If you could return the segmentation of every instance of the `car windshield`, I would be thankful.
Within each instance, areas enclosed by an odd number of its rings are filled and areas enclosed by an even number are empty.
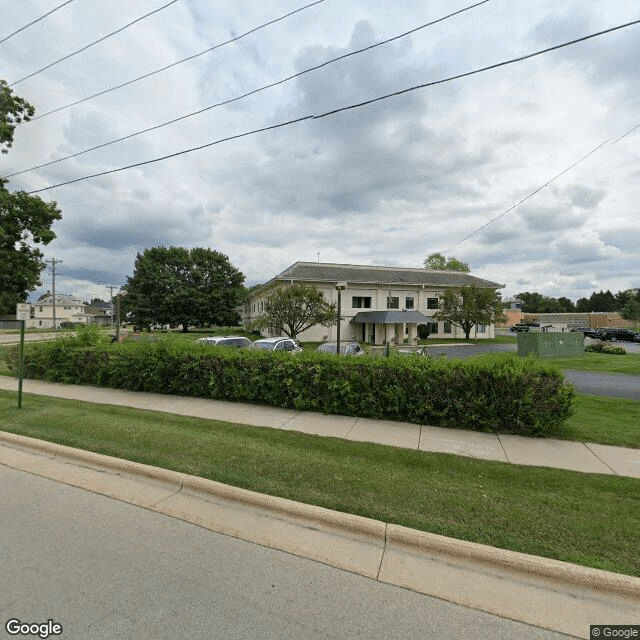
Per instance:
[[[272,342],[254,342],[253,344],[254,348],[259,349],[272,349],[274,343]]]

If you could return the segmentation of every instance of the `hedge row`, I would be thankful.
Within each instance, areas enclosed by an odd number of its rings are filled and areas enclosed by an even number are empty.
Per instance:
[[[79,338],[65,338],[29,348],[25,361],[25,376],[67,383],[96,385],[133,390],[237,401],[319,412],[469,429],[488,432],[505,432],[523,435],[545,435],[553,432],[572,412],[573,389],[557,370],[536,360],[500,357],[453,361],[415,357],[369,358],[339,358],[326,354],[296,354],[217,349],[209,346],[164,341],[124,344],[79,344]]]

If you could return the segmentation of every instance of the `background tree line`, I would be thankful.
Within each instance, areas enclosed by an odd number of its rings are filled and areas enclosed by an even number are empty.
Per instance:
[[[579,298],[575,304],[569,299],[565,297],[556,298],[548,297],[536,292],[523,292],[516,295],[515,300],[521,302],[521,308],[524,313],[568,313],[575,312],[579,313],[600,312],[619,312],[622,317],[636,323],[640,321],[640,289],[630,289],[613,294],[610,290],[597,292],[593,292],[589,298]]]

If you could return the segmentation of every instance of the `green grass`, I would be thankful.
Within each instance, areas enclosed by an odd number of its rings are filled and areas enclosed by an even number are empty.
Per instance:
[[[640,375],[640,354],[615,355],[598,353],[586,352],[583,356],[556,358],[545,358],[542,360],[556,365],[563,370],[571,369],[576,370],[593,371],[607,373],[619,373],[633,375]],[[619,342],[615,346],[624,346]]]
[[[574,402],[575,414],[566,421],[561,436],[566,439],[635,448],[640,449],[640,401],[612,398],[581,394],[577,394]]]
[[[265,493],[470,541],[632,575],[640,576],[640,530],[636,516],[640,511],[640,480],[484,461],[449,455],[420,452],[272,429],[244,426],[131,409],[26,395],[21,411],[15,407],[15,394],[0,391],[0,425],[3,430],[178,471]]]

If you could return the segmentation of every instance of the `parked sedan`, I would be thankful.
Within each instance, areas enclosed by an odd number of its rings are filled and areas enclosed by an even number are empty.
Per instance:
[[[341,342],[340,347],[340,351],[341,355],[346,355],[361,356],[365,354],[365,352],[357,342]],[[331,353],[335,354],[337,351],[337,343],[330,343],[326,342],[318,346],[317,350],[318,352]]]
[[[250,348],[251,342],[248,338],[240,336],[213,336],[211,337],[204,337],[196,339],[196,343],[236,348]]]
[[[302,348],[296,340],[288,337],[276,337],[274,338],[268,338],[256,340],[252,343],[251,348],[260,350],[279,351],[284,351],[294,353],[302,351]]]
[[[598,330],[599,336],[602,340],[640,342],[640,334],[628,329],[620,328],[607,328]]]

